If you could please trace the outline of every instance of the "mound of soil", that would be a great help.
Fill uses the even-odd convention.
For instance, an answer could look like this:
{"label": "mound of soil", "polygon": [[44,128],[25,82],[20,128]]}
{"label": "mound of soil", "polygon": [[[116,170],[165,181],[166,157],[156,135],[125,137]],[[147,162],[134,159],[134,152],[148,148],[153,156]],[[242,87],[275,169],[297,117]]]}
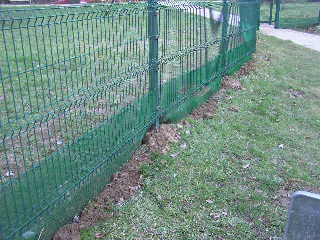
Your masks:
{"label": "mound of soil", "polygon": [[[255,65],[255,60],[252,60],[247,63],[239,69],[239,70],[235,75],[231,76],[225,76],[222,81],[221,86],[222,86],[220,90],[214,95],[210,97],[207,101],[198,108],[193,111],[190,115],[192,118],[197,119],[208,119],[213,118],[215,112],[217,108],[219,102],[223,100],[225,98],[225,94],[226,90],[230,89],[235,90],[239,90],[243,89],[243,87],[239,79],[243,76],[247,75],[254,69]],[[239,111],[235,108],[231,109],[228,110],[235,111]]]}
{"label": "mound of soil", "polygon": [[193,111],[190,115],[192,118],[197,119],[209,119],[213,118],[213,117],[218,105],[218,102],[224,97],[225,91],[224,89],[221,89],[219,92],[211,97],[203,104],[198,108]]}
{"label": "mound of soil", "polygon": [[[121,170],[113,175],[110,183],[106,185],[105,189],[91,202],[86,207],[82,212],[80,216],[75,216],[73,223],[68,224],[60,228],[53,237],[53,240],[80,240],[80,230],[87,228],[94,225],[98,222],[112,217],[113,214],[111,210],[113,204],[120,204],[134,195],[141,187],[143,183],[143,177],[139,170],[142,164],[151,163],[150,156],[151,152],[166,153],[170,150],[170,144],[179,142],[180,138],[175,125],[167,124],[163,124],[157,129],[151,129],[144,138],[142,147],[134,153],[131,159],[123,166]],[[240,77],[248,74],[254,68],[254,60],[241,67],[240,70],[233,76],[225,76],[222,82],[222,88],[219,92],[208,99],[208,101],[193,111],[190,115],[196,119],[201,119],[212,118],[219,102],[223,100],[225,96],[226,89],[242,90],[242,86],[239,80]],[[182,121],[182,125],[188,125],[187,121]],[[96,236],[96,238],[100,238],[100,236]]]}
{"label": "mound of soil", "polygon": [[55,240],[80,240],[80,231],[94,225],[98,222],[112,217],[114,215],[111,211],[113,204],[120,204],[131,197],[135,195],[137,191],[141,188],[143,178],[139,170],[142,164],[146,164],[151,163],[150,156],[150,152],[155,152],[166,153],[169,149],[170,144],[179,141],[180,137],[177,133],[176,129],[173,125],[167,124],[162,124],[159,129],[151,129],[146,135],[143,141],[143,145],[135,152],[130,160],[123,166],[121,170],[113,175],[110,183],[106,185],[105,189],[91,202],[86,207],[82,212],[80,216],[75,216],[73,223],[61,227],[56,233],[53,238]]}
{"label": "mound of soil", "polygon": [[181,137],[177,134],[177,130],[173,125],[167,124],[164,124],[160,125],[159,129],[153,129],[147,133],[144,139],[143,138],[143,143],[147,145],[149,147],[150,151],[155,152],[164,153],[168,152],[170,148],[169,146],[171,143],[175,143],[179,141]]}

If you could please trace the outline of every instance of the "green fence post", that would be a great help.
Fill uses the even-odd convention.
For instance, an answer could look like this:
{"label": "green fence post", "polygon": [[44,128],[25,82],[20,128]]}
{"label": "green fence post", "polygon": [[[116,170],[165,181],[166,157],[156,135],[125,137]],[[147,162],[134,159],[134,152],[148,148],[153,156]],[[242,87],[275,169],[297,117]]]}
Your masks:
{"label": "green fence post", "polygon": [[273,11],[273,0],[270,2],[269,18],[269,25],[272,25],[272,21]]}
{"label": "green fence post", "polygon": [[275,21],[275,28],[280,28],[280,10],[281,8],[280,3],[281,5],[280,0],[276,0],[276,6]]}
{"label": "green fence post", "polygon": [[319,11],[318,18],[318,22],[320,25],[320,8]]}
{"label": "green fence post", "polygon": [[228,31],[229,13],[229,7],[227,1],[228,0],[224,0],[223,3],[222,14],[223,18],[222,29],[222,39],[220,49],[220,54],[222,57],[222,63],[223,71],[225,71],[227,67],[226,57],[228,49]]}
{"label": "green fence post", "polygon": [[148,27],[149,49],[149,91],[154,95],[155,99],[156,119],[155,124],[156,128],[159,128],[160,116],[160,93],[159,70],[159,61],[158,56],[159,48],[158,44],[159,32],[158,27],[159,29],[158,16],[158,4],[157,0],[148,0]]}
{"label": "green fence post", "polygon": [[261,29],[260,28],[260,24],[261,12],[261,4],[262,0],[258,0],[257,9],[258,16],[257,20],[258,20],[257,26],[257,30]]}

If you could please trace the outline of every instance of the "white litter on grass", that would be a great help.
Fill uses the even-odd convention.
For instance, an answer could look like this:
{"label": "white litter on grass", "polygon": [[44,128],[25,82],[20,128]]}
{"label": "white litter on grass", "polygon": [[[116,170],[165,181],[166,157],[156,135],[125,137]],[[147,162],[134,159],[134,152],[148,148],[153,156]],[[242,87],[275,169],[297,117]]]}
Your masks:
{"label": "white litter on grass", "polygon": [[216,220],[222,217],[222,216],[226,216],[229,214],[225,211],[221,211],[223,212],[215,213],[211,213],[210,216],[211,217]]}
{"label": "white litter on grass", "polygon": [[210,199],[208,199],[205,201],[209,204],[212,204],[214,202]]}
{"label": "white litter on grass", "polygon": [[180,146],[181,149],[186,149],[187,148],[187,144],[186,143],[182,143]]}
{"label": "white litter on grass", "polygon": [[250,163],[246,164],[241,168],[246,169],[250,167]]}
{"label": "white litter on grass", "polygon": [[178,153],[174,153],[169,155],[171,156],[169,157],[175,158],[180,154]]}
{"label": "white litter on grass", "polygon": [[281,144],[279,145],[278,146],[279,149],[284,149],[284,144]]}
{"label": "white litter on grass", "polygon": [[15,175],[16,174],[12,171],[8,171],[3,175],[6,177],[14,177]]}
{"label": "white litter on grass", "polygon": [[176,125],[178,129],[182,129],[183,127],[183,125],[179,124]]}

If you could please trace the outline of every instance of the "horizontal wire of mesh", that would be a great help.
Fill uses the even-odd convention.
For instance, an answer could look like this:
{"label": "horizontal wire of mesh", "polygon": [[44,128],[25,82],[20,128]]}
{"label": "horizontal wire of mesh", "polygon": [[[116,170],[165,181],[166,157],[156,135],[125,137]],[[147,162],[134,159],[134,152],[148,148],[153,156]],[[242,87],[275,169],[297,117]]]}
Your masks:
{"label": "horizontal wire of mesh", "polygon": [[273,0],[271,1],[261,1],[260,8],[260,22],[263,23],[267,23],[272,24],[273,21],[274,23],[275,7],[276,7],[273,1]]}
{"label": "horizontal wire of mesh", "polygon": [[292,28],[307,27],[320,24],[320,2],[300,1],[280,1],[279,25],[279,27],[284,28]]}
{"label": "horizontal wire of mesh", "polygon": [[[255,49],[257,14],[257,2],[203,2],[155,1],[151,3],[103,4],[69,7],[32,7],[0,10],[0,210],[0,231],[3,239],[20,239],[29,234],[48,239],[58,227],[67,221],[82,208],[84,204],[103,188],[112,174],[127,160],[138,145],[147,129],[158,119],[191,99],[195,94],[209,86],[217,89],[220,84],[221,76],[241,65]],[[156,73],[159,88],[153,88],[151,73]],[[156,31],[152,31],[150,10],[155,16]]]}
{"label": "horizontal wire of mesh", "polygon": [[103,6],[78,8],[56,9],[52,12],[46,9],[33,10],[22,16],[3,17],[1,24],[0,48],[1,56],[1,86],[0,95],[4,99],[0,102],[1,110],[1,129],[0,134],[3,153],[0,158],[1,176],[1,215],[5,216],[1,220],[3,232],[13,232],[49,206],[58,198],[63,195],[103,161],[107,161],[111,153],[153,121],[155,109],[151,109],[153,98],[148,92],[148,57],[147,10],[145,5],[138,5],[132,8],[115,6]]}

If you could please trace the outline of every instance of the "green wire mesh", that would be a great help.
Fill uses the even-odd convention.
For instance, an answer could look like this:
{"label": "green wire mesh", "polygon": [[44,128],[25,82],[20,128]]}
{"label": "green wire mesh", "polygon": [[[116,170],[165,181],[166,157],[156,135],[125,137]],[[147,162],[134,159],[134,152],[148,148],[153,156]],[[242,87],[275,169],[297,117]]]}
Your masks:
{"label": "green wire mesh", "polygon": [[236,2],[191,2],[149,1],[148,3],[100,4],[82,6],[56,7],[1,8],[0,13],[0,169],[0,239],[49,239],[60,226],[70,220],[91,199],[102,190],[112,174],[127,160],[140,143],[147,130],[153,125],[165,120],[175,120],[189,112],[220,88],[221,77],[236,70],[249,59],[256,46],[256,32],[258,20],[258,1]]}
{"label": "green wire mesh", "polygon": [[263,23],[273,24],[275,19],[276,5],[274,4],[274,0],[264,0],[266,1],[261,0],[260,9],[260,22]]}
{"label": "green wire mesh", "polygon": [[304,0],[296,0],[292,1],[286,0],[276,0],[275,24],[276,28],[301,28],[308,27],[320,24],[320,2],[314,1],[315,2]]}

